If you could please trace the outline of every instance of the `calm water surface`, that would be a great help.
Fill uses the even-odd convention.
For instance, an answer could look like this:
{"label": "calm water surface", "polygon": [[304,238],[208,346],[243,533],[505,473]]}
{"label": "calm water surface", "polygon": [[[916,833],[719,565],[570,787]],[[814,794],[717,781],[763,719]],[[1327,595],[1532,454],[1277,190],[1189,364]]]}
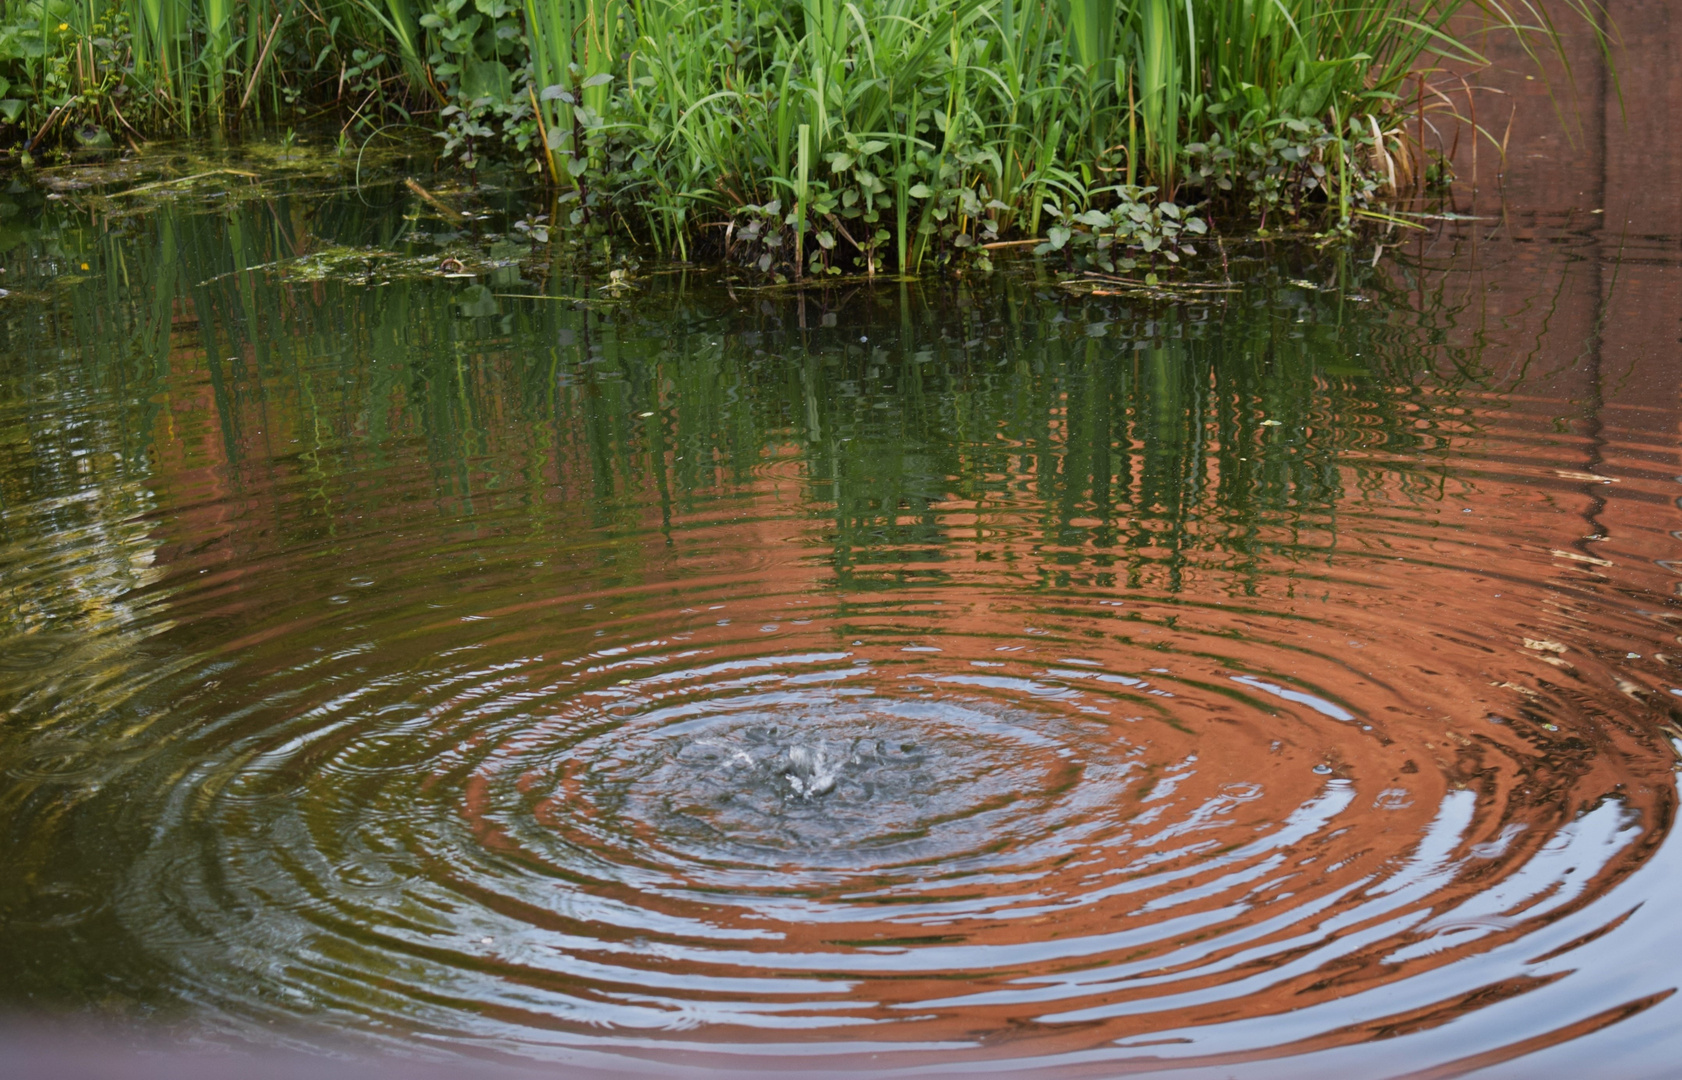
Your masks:
{"label": "calm water surface", "polygon": [[980,282],[758,293],[705,274],[644,274],[630,291],[509,266],[471,279],[418,278],[374,261],[350,277],[298,257],[334,244],[387,244],[437,261],[435,224],[309,192],[114,218],[14,192],[0,330],[0,1004],[160,1019],[242,1039],[266,1028],[539,1060],[643,1059],[741,1071],[806,1066],[1113,1073],[1172,1065],[1191,1075],[1386,1075],[1542,1062],[1639,1066],[1677,1051],[1676,725],[1682,681],[1676,350],[1613,345],[1655,319],[1638,294],[1676,264],[1635,244],[1614,267],[1593,239],[1562,226],[1445,231],[1384,257],[1260,253],[1234,263],[1244,287],[1218,305],[1072,297],[1031,264]]}

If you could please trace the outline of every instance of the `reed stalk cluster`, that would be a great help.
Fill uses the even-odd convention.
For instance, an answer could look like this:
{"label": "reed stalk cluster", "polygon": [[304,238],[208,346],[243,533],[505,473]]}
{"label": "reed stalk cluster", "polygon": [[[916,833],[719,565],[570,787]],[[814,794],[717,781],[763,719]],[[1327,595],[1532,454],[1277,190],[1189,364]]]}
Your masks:
{"label": "reed stalk cluster", "polygon": [[915,269],[943,259],[968,258],[999,238],[1030,237],[1103,266],[1178,258],[1207,226],[1208,207],[1245,209],[1265,223],[1313,209],[1344,229],[1379,197],[1415,188],[1428,177],[1439,144],[1421,113],[1464,111],[1430,79],[1443,69],[1473,70],[1482,60],[1472,40],[1491,28],[1515,35],[1534,55],[1559,46],[1555,15],[1577,16],[1606,44],[1596,0],[1487,0],[0,0],[0,139],[27,153],[64,141],[94,146],[166,132],[333,120],[347,145],[397,123],[432,129],[443,156],[471,169],[493,158],[521,160],[561,191],[561,226],[632,234],[680,257],[711,250],[788,274]]}

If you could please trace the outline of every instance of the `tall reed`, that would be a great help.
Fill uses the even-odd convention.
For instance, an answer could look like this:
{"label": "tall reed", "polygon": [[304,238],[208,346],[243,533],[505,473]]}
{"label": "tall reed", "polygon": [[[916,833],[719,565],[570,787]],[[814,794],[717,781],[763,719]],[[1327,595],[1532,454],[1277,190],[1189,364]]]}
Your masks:
{"label": "tall reed", "polygon": [[[447,151],[471,165],[489,146],[524,156],[565,192],[579,226],[628,228],[675,254],[710,244],[801,273],[851,267],[908,270],[1009,233],[1039,235],[1051,220],[1078,231],[1083,213],[1233,189],[1264,215],[1333,204],[1345,219],[1378,189],[1423,175],[1426,149],[1403,121],[1421,102],[1407,81],[1451,61],[1465,68],[1482,62],[1462,31],[1488,27],[1514,34],[1535,54],[1560,45],[1554,14],[1539,0],[0,0],[6,22],[40,25],[44,56],[12,60],[31,72],[30,122],[98,113],[114,80],[129,89],[122,124],[156,130],[228,126],[331,103],[368,125],[381,109],[435,114]],[[128,36],[54,84],[51,51],[109,39],[119,24]],[[1605,47],[1597,0],[1550,0],[1581,20]],[[48,33],[61,8],[69,34]]]}
{"label": "tall reed", "polygon": [[[901,269],[910,269],[940,243],[960,245],[1013,228],[1037,233],[1047,207],[1084,209],[1121,183],[1155,183],[1169,196],[1182,182],[1188,144],[1257,145],[1262,173],[1277,140],[1312,143],[1294,124],[1310,119],[1331,136],[1320,143],[1388,159],[1424,157],[1398,120],[1415,104],[1403,85],[1410,75],[1448,59],[1472,66],[1482,59],[1455,31],[1474,24],[1515,33],[1533,50],[1558,47],[1553,21],[1538,4],[1491,0],[1079,0],[1042,4],[1005,0],[637,0],[631,20],[637,35],[616,67],[613,100],[590,110],[601,119],[595,140],[634,158],[634,167],[589,170],[598,193],[620,192],[647,217],[652,237],[677,251],[698,215],[766,217],[755,236],[803,246],[804,227],[778,217],[834,223],[839,243],[868,263],[890,238]],[[1312,181],[1330,198],[1334,187],[1365,159],[1319,170]],[[792,166],[800,148],[828,167],[802,180]],[[1590,0],[1563,0],[1600,35]],[[549,33],[532,21],[534,51]],[[1240,186],[1247,178],[1242,164],[1229,166]]]}
{"label": "tall reed", "polygon": [[0,99],[14,104],[0,111],[21,128],[42,124],[66,132],[75,124],[106,125],[134,136],[233,128],[315,108],[344,97],[346,71],[363,76],[352,56],[394,53],[402,75],[388,80],[394,100],[427,96],[431,78],[412,0],[0,0]]}

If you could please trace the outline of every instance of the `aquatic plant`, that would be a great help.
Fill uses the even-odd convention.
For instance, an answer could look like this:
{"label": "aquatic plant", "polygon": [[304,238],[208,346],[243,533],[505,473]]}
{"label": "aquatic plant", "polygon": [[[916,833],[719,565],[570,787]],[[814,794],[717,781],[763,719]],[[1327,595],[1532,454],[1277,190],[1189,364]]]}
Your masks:
{"label": "aquatic plant", "polygon": [[[1424,178],[1430,155],[1418,124],[1426,73],[1446,59],[1467,67],[1483,60],[1455,31],[1474,22],[1514,32],[1533,51],[1559,42],[1546,10],[1494,0],[1237,0],[1075,0],[1063,5],[997,0],[714,0],[639,0],[634,4],[578,6],[567,41],[612,26],[623,61],[583,70],[541,92],[573,113],[550,118],[551,130],[571,119],[573,131],[550,141],[556,175],[579,201],[573,220],[645,221],[649,238],[676,255],[704,242],[766,270],[831,274],[843,268],[912,270],[1009,234],[1040,236],[1046,221],[1113,212],[1148,182],[1170,203],[1212,201],[1267,216],[1296,218],[1308,204],[1330,207],[1343,228],[1377,194],[1412,188]],[[1597,28],[1588,0],[1571,0],[1574,10]]]}
{"label": "aquatic plant", "polygon": [[147,135],[223,130],[331,111],[354,123],[425,96],[436,78],[423,62],[416,22],[407,0],[295,0],[8,0],[0,5],[0,136],[27,151],[55,143],[141,139]]}
{"label": "aquatic plant", "polygon": [[[84,140],[333,114],[349,142],[397,121],[430,123],[444,157],[472,169],[488,156],[520,159],[562,191],[561,223],[589,232],[630,233],[678,257],[708,251],[789,276],[916,269],[961,258],[986,266],[985,244],[1007,236],[1044,237],[1049,223],[1113,214],[1148,186],[1168,205],[1205,204],[1209,214],[1253,213],[1272,223],[1324,207],[1332,226],[1346,230],[1375,197],[1418,187],[1432,162],[1420,114],[1449,100],[1425,93],[1426,79],[1448,61],[1465,70],[1483,62],[1464,31],[1498,27],[1536,54],[1559,45],[1559,30],[1542,0],[1088,0],[1035,4],[1014,0],[429,0],[298,0],[86,0],[5,0],[0,5],[0,131],[28,150],[72,132]],[[1575,14],[1606,47],[1595,0],[1554,0]]]}

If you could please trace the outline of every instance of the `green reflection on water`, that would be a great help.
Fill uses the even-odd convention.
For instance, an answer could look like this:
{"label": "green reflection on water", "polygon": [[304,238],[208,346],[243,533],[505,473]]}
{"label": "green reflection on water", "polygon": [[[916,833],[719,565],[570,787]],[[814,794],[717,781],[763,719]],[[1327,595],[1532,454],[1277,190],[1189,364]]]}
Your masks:
{"label": "green reflection on water", "polygon": [[[721,288],[709,274],[655,274],[617,301],[584,278],[537,279],[537,269],[508,266],[481,283],[373,275],[370,284],[296,279],[286,263],[336,240],[425,254],[431,248],[410,222],[342,201],[282,199],[211,213],[157,212],[103,232],[70,214],[12,249],[16,293],[6,313],[4,439],[0,494],[9,508],[99,487],[102,521],[169,511],[159,483],[206,498],[269,499],[277,519],[265,542],[277,548],[335,533],[347,509],[370,510],[381,498],[358,480],[412,467],[422,446],[428,483],[390,486],[394,499],[426,499],[461,526],[523,518],[538,531],[557,502],[593,531],[597,559],[620,575],[648,555],[639,533],[657,517],[660,529],[783,461],[800,473],[808,512],[830,519],[823,535],[838,583],[854,587],[950,574],[960,532],[937,508],[965,501],[984,520],[963,537],[963,558],[1042,582],[1180,589],[1190,559],[1216,560],[1242,580],[1268,554],[1331,549],[1347,485],[1432,498],[1456,386],[1478,381],[1476,358],[1448,350],[1439,329],[1453,313],[1398,311],[1385,271],[1336,260],[1293,266],[1291,255],[1239,267],[1248,284],[1229,304],[1160,305],[1065,295],[1033,271],[956,284],[890,285],[807,297]],[[6,523],[12,545],[68,518]],[[581,302],[517,298],[543,292]]]}

